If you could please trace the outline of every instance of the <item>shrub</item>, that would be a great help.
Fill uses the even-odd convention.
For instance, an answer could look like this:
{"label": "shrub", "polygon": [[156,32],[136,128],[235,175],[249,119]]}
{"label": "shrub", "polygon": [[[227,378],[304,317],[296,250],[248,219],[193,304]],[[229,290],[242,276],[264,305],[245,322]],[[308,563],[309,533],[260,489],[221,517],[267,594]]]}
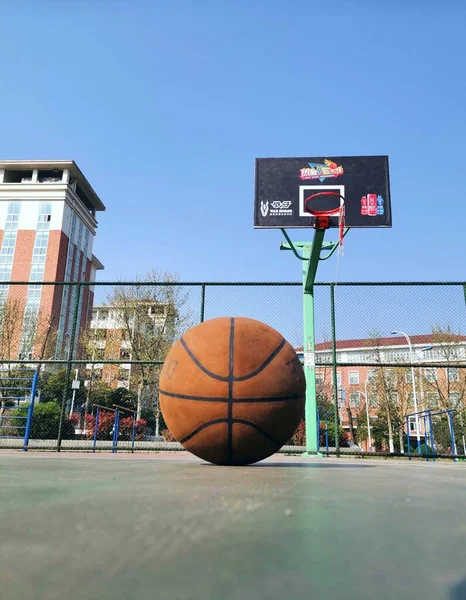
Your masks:
{"label": "shrub", "polygon": [[[61,412],[60,406],[54,402],[48,402],[44,403],[39,403],[35,405],[31,424],[30,439],[57,439],[58,435]],[[70,419],[65,418],[63,423],[62,432],[62,439],[74,439],[75,435],[74,425]],[[27,416],[29,406],[23,406],[12,412],[16,416]],[[19,430],[18,435],[22,436],[25,430]],[[25,419],[18,419],[18,424],[21,420],[25,426]]]}
{"label": "shrub", "polygon": [[[99,418],[97,435],[97,439],[102,440],[113,440],[113,434],[115,414],[116,413],[102,410],[99,414]],[[131,440],[133,424],[133,418],[131,417],[120,418],[119,425],[119,434],[118,439],[127,441]],[[95,415],[87,415],[86,422],[87,437],[91,439],[94,437],[95,427]],[[146,427],[147,423],[144,419],[136,420],[136,429],[135,440],[142,440],[144,436],[144,431]]]}
{"label": "shrub", "polygon": [[[302,446],[306,446],[306,441],[305,420],[302,419],[297,428],[289,443],[291,445]],[[329,421],[328,427],[329,431],[329,446],[334,447],[335,445],[335,434],[334,436],[335,426],[333,421]],[[339,441],[340,447],[348,447],[348,439],[344,430],[340,425],[339,430]],[[320,438],[319,443],[321,447],[325,445],[325,426],[324,422],[320,422]]]}

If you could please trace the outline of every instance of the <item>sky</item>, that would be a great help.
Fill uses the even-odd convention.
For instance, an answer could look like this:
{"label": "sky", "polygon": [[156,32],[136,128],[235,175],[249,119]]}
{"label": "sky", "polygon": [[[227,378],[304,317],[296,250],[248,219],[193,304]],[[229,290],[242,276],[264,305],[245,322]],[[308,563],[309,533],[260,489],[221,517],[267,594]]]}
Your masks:
{"label": "sky", "polygon": [[[316,277],[320,281],[465,280],[465,221],[464,198],[466,119],[465,43],[466,3],[456,0],[333,1],[325,3],[308,0],[205,0],[22,2],[3,2],[0,23],[1,82],[0,107],[1,122],[0,159],[75,159],[108,210],[100,214],[94,253],[106,266],[99,280],[133,279],[153,268],[170,271],[184,281],[299,281],[301,265],[290,252],[280,252],[281,231],[253,229],[254,163],[255,157],[389,155],[393,228],[349,231],[342,259],[321,263]],[[294,240],[312,240],[313,230],[291,231]]]}

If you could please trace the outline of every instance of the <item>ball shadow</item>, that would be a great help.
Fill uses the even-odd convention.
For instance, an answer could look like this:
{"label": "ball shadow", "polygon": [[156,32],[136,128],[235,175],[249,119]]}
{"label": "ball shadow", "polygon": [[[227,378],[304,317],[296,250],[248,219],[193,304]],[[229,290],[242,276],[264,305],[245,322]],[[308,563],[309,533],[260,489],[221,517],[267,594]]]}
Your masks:
{"label": "ball shadow", "polygon": [[203,462],[202,465],[211,467],[220,466],[225,467],[258,468],[316,468],[320,469],[335,468],[351,469],[370,468],[376,468],[376,465],[364,464],[353,464],[331,463],[305,463],[283,462],[261,462],[244,465],[218,465],[211,463]]}

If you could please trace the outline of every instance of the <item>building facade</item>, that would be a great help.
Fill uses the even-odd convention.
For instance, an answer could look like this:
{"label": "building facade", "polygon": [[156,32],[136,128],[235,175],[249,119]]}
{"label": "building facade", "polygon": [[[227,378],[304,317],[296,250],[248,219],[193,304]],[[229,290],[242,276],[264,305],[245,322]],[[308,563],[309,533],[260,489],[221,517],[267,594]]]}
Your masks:
{"label": "building facade", "polygon": [[[1,353],[4,358],[34,359],[60,357],[66,354],[69,348],[74,308],[78,304],[78,331],[91,316],[93,300],[93,288],[85,285],[77,304],[77,286],[41,285],[45,282],[58,282],[95,281],[96,272],[104,267],[92,253],[97,226],[96,214],[100,211],[105,211],[105,207],[74,161],[23,161],[0,161],[0,301]],[[22,281],[24,285],[13,285]]]}
{"label": "building facade", "polygon": [[[452,334],[448,331],[424,335],[415,335],[410,337],[411,349],[404,337],[369,339],[336,340],[336,362],[348,365],[337,367],[337,388],[340,423],[350,436],[358,426],[366,426],[368,418],[371,428],[378,418],[385,418],[386,409],[392,409],[392,419],[403,417],[414,412],[416,406],[419,411],[428,409],[441,410],[466,407],[466,369],[460,366],[466,364],[466,336]],[[334,403],[333,367],[332,342],[316,343],[316,380],[318,396],[329,403]],[[410,421],[410,437],[416,436],[415,421],[414,417]],[[366,365],[379,362],[392,364],[381,367]],[[422,363],[438,363],[436,367],[422,367]],[[367,437],[360,445],[367,451],[368,442]],[[406,364],[414,363],[415,367],[398,366],[397,363]],[[303,361],[302,347],[297,353]],[[420,426],[422,435],[423,425],[421,421]]]}
{"label": "building facade", "polygon": [[[113,303],[97,305],[93,307],[90,325],[90,337],[86,356],[95,361],[103,361],[86,365],[88,381],[100,380],[114,388],[126,388],[136,392],[143,382],[145,405],[148,406],[147,401],[155,402],[160,367],[156,365],[131,364],[131,361],[142,361],[163,360],[174,339],[173,331],[176,312],[167,304],[149,300],[137,300],[121,297]],[[107,361],[124,361],[118,365]]]}

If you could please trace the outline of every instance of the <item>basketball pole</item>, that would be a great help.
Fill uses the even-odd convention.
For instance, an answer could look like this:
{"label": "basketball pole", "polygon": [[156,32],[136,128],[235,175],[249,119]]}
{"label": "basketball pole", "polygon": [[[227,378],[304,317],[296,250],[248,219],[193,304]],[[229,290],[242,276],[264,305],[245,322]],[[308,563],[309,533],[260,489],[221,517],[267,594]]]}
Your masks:
{"label": "basketball pole", "polygon": [[[281,229],[284,236],[287,241],[280,244],[280,250],[291,250],[297,258],[303,262],[302,274],[303,280],[303,304],[304,336],[303,352],[304,358],[304,370],[306,382],[305,417],[305,423],[306,447],[305,456],[323,456],[319,451],[319,433],[317,429],[317,400],[315,358],[315,322],[314,285],[319,261],[328,259],[337,249],[339,242],[324,242],[325,228],[315,229],[313,242],[292,242],[285,230]],[[334,389],[337,390],[336,373],[336,367],[334,366]],[[321,257],[321,251],[328,251],[327,256]]]}

